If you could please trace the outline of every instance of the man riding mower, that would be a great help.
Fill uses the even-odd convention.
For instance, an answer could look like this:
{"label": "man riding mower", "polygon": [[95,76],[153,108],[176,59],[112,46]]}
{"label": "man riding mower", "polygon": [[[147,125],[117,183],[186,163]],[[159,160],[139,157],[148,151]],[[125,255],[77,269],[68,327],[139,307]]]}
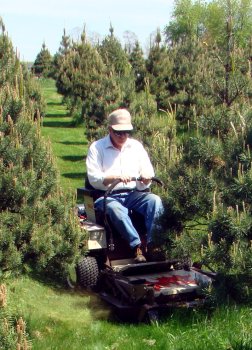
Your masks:
{"label": "man riding mower", "polygon": [[[131,122],[131,114],[125,109],[117,109],[108,116],[108,135],[101,139],[92,143],[89,149],[86,161],[88,180],[91,186],[95,189],[102,191],[107,191],[113,183],[113,191],[106,200],[106,212],[105,219],[108,218],[128,243],[134,254],[136,264],[146,262],[146,258],[149,260],[153,259],[154,250],[152,233],[155,229],[155,223],[158,218],[163,212],[163,208],[161,200],[158,196],[150,192],[151,181],[154,176],[154,170],[147,153],[142,144],[130,136],[133,129]],[[135,227],[129,214],[133,211],[144,216],[147,238],[147,242],[146,257],[143,252],[139,235]],[[100,197],[95,201],[94,206],[96,211],[104,212],[104,197]]]}
{"label": "man riding mower", "polygon": [[162,231],[157,228],[158,219],[163,212],[163,206],[160,197],[150,191],[151,183],[155,181],[162,184],[154,175],[154,171],[148,155],[142,144],[130,136],[133,129],[130,113],[124,109],[120,109],[111,113],[108,117],[108,135],[101,139],[92,143],[89,149],[86,161],[88,180],[86,188],[80,189],[79,194],[84,194],[84,204],[88,220],[82,219],[81,224],[88,234],[87,244],[88,250],[87,255],[81,258],[76,267],[76,283],[82,287],[94,287],[101,297],[115,308],[118,313],[130,319],[134,318],[140,321],[144,319],[145,315],[159,310],[176,306],[192,306],[203,301],[202,287],[208,286],[213,278],[207,273],[198,270],[178,260],[166,260],[164,255],[158,251],[153,242],[153,234]]}

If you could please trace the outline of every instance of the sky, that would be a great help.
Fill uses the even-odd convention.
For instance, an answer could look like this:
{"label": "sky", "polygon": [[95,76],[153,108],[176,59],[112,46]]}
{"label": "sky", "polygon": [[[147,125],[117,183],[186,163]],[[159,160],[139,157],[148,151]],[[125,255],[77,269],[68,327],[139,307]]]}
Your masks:
{"label": "sky", "polygon": [[110,24],[114,29],[114,34],[120,41],[123,45],[125,42],[125,32],[133,33],[139,41],[144,51],[150,39],[151,34],[158,28],[162,31],[171,19],[174,4],[174,0],[0,0],[0,13],[8,35],[11,40],[15,50],[19,53],[20,60],[25,61],[34,61],[41,50],[43,42],[52,55],[58,51],[63,33],[63,30],[76,41],[85,27],[88,37],[102,39],[109,34]]}

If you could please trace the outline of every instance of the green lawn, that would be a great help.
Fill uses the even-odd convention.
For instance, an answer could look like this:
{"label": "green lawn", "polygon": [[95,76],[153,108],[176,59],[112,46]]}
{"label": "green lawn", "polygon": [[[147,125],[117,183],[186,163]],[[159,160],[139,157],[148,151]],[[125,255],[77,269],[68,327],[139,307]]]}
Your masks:
{"label": "green lawn", "polygon": [[85,175],[85,158],[87,150],[87,143],[84,132],[84,126],[74,127],[71,124],[71,119],[68,115],[66,108],[62,103],[62,98],[56,91],[54,80],[42,79],[40,82],[44,96],[47,102],[46,116],[44,117],[42,129],[42,135],[51,143],[54,156],[56,157],[57,164],[60,174],[60,180],[62,188],[66,191],[71,190],[75,191],[77,187],[83,187]]}

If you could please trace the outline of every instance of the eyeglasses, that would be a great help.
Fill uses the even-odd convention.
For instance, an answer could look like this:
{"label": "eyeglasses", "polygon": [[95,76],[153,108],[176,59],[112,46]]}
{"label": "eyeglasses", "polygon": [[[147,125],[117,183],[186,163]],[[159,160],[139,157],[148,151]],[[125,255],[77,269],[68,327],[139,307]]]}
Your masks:
{"label": "eyeglasses", "polygon": [[131,132],[131,130],[121,130],[119,131],[112,129],[114,134],[117,136],[121,136],[127,134],[128,136]]}

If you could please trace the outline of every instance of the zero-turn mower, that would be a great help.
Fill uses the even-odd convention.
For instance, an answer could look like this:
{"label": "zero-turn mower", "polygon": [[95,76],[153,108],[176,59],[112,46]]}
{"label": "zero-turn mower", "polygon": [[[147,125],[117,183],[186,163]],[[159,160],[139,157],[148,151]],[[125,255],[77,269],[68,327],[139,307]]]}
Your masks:
{"label": "zero-turn mower", "polygon": [[[205,297],[203,292],[212,282],[215,277],[215,273],[208,271],[204,271],[180,260],[170,260],[139,263],[134,263],[132,252],[127,243],[120,235],[106,217],[106,200],[120,181],[116,180],[105,193],[101,191],[86,187],[78,190],[78,196],[84,196],[84,205],[78,205],[78,212],[81,227],[87,231],[87,244],[88,250],[87,255],[81,258],[75,269],[75,281],[80,287],[91,288],[100,295],[103,300],[110,304],[120,318],[124,320],[141,322],[146,319],[155,319],[160,311],[177,307],[195,307],[204,304]],[[144,239],[143,219],[132,212],[132,221],[137,228],[141,238]],[[94,201],[102,195],[105,199],[105,208],[102,216],[94,210]],[[161,183],[156,177],[151,180]],[[69,277],[69,284],[73,283]]]}

